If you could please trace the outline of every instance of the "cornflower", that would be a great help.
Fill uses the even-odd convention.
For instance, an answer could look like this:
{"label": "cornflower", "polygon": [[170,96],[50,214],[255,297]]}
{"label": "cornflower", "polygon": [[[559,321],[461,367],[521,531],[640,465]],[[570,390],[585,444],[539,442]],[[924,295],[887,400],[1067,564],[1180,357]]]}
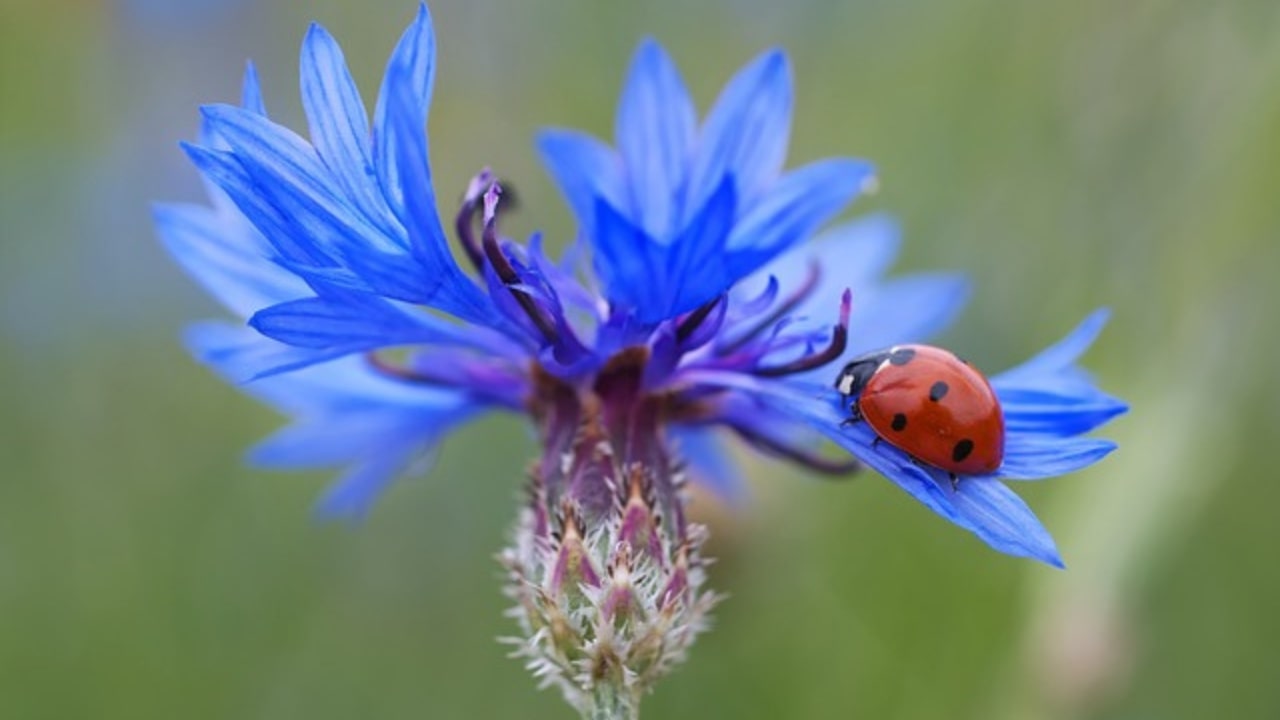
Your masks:
{"label": "cornflower", "polygon": [[785,53],[768,51],[733,76],[701,124],[678,71],[657,42],[643,42],[632,63],[617,112],[614,148],[583,133],[553,129],[538,136],[538,149],[577,220],[579,233],[561,258],[548,256],[537,234],[523,244],[501,233],[502,184],[486,169],[469,181],[452,224],[460,265],[437,211],[424,129],[434,76],[435,37],[425,4],[390,56],[371,122],[336,41],[314,24],[301,45],[301,91],[310,140],[269,119],[252,64],[245,73],[241,105],[205,105],[200,140],[183,147],[207,183],[211,206],[167,205],[154,212],[159,233],[174,258],[240,321],[197,323],[186,335],[193,354],[228,380],[292,417],[292,423],[253,449],[253,462],[277,468],[345,467],[317,504],[321,516],[361,517],[392,480],[455,428],[493,410],[521,414],[530,420],[539,444],[507,549],[501,553],[520,636],[510,640],[542,683],[557,686],[585,718],[637,717],[641,696],[686,653],[718,597],[706,587],[705,529],[685,512],[690,481],[732,501],[743,493],[724,446],[730,436],[762,455],[785,458],[821,475],[842,476],[868,465],[933,510],[1001,551],[1062,565],[1050,535],[1004,480],[1052,477],[1088,466],[1115,449],[1111,442],[1081,436],[1126,409],[1099,389],[1075,364],[1106,321],[1096,312],[1058,344],[991,381],[1005,414],[1005,456],[997,473],[953,479],[879,440],[866,423],[849,423],[849,402],[831,385],[842,362],[867,350],[925,338],[951,321],[969,290],[964,278],[944,272],[883,279],[899,243],[895,223],[878,215],[817,232],[876,181],[870,163],[841,157],[783,171],[792,107],[792,73]]}

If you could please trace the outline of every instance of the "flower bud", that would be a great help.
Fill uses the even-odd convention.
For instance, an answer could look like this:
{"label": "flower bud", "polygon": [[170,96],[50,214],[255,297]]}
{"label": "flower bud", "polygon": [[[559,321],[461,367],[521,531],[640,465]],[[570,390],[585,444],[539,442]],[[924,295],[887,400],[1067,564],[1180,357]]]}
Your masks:
{"label": "flower bud", "polygon": [[703,589],[705,563],[700,554],[706,529],[685,520],[683,478],[663,432],[665,395],[643,393],[641,383],[648,352],[634,348],[612,358],[589,389],[576,388],[546,375],[539,376],[530,409],[537,420],[545,455],[530,470],[528,502],[517,518],[510,547],[500,557],[509,574],[507,593],[517,603],[510,613],[521,625],[522,636],[510,640],[543,686],[556,685],[585,716],[633,717],[643,694],[683,657],[697,635],[708,626],[708,614],[718,597]]}

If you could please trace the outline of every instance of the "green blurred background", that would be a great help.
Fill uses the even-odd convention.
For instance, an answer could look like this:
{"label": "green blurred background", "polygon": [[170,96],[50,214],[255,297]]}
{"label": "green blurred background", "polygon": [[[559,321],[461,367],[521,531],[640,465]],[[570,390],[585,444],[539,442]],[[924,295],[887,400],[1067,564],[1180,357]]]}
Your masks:
{"label": "green blurred background", "polygon": [[[730,595],[690,660],[645,703],[646,718],[1280,718],[1280,487],[1270,454],[1280,439],[1275,362],[1280,343],[1280,4],[1263,2],[1023,2],[917,0],[653,2],[436,0],[440,70],[431,121],[435,175],[441,198],[451,199],[483,162],[516,181],[525,206],[508,227],[566,238],[573,226],[532,153],[531,135],[543,124],[573,125],[608,136],[619,82],[637,39],[653,33],[672,51],[704,109],[732,71],[767,45],[787,47],[798,77],[792,165],[834,153],[871,157],[881,168],[882,192],[856,209],[889,209],[903,220],[907,241],[899,270],[962,268],[977,281],[971,308],[943,340],[991,370],[1023,360],[1100,304],[1115,307],[1114,321],[1087,360],[1103,386],[1133,402],[1134,410],[1107,430],[1122,450],[1087,473],[1019,488],[1057,537],[1069,568],[1065,573],[996,554],[875,476],[835,485],[744,456],[754,499],[734,513],[703,501],[698,512],[714,527],[712,582]],[[235,99],[244,58],[258,61],[273,115],[304,128],[296,93],[297,47],[309,19],[321,20],[342,41],[356,78],[371,98],[386,55],[415,9],[409,0],[298,3],[285,0],[0,0],[0,718],[570,718],[554,691],[541,692],[493,638],[510,633],[492,554],[501,546],[530,442],[515,419],[495,417],[452,438],[430,475],[398,485],[361,527],[317,524],[307,511],[328,476],[261,473],[241,466],[241,452],[280,420],[190,361],[176,339],[183,323],[220,312],[163,255],[148,224],[150,201],[201,199],[198,179],[175,145],[196,132],[198,102]]]}

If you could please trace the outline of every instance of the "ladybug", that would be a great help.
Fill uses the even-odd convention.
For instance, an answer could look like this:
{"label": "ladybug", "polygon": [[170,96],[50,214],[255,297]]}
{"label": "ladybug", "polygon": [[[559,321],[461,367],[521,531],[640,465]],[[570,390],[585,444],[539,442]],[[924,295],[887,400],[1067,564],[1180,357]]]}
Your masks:
{"label": "ladybug", "polygon": [[908,454],[916,462],[947,471],[955,488],[958,476],[992,473],[998,469],[1003,460],[1005,435],[1003,411],[987,379],[978,370],[948,351],[927,345],[902,345],[860,356],[844,367],[834,385],[850,404],[850,422],[866,421],[876,435],[876,443],[884,441]]}

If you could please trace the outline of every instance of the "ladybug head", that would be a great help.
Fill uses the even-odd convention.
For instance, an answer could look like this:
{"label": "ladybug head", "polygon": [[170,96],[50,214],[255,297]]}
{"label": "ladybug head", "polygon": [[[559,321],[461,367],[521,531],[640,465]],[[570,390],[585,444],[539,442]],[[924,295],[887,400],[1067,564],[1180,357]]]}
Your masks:
{"label": "ladybug head", "polygon": [[843,396],[848,397],[859,394],[865,387],[868,382],[889,356],[889,352],[878,352],[859,357],[846,365],[837,377],[835,387]]}

